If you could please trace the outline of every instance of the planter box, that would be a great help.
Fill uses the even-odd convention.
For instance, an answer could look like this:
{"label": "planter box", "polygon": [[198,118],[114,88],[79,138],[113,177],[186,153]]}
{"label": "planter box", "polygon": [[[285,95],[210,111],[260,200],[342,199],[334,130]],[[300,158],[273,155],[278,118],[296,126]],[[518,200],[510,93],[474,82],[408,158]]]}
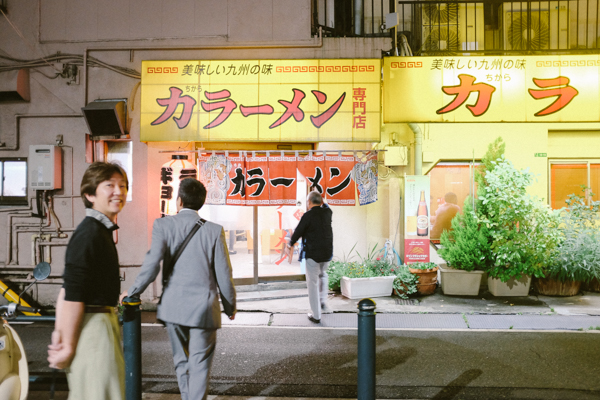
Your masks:
{"label": "planter box", "polygon": [[600,282],[597,278],[593,278],[590,282],[584,283],[581,288],[585,291],[600,292]]}
{"label": "planter box", "polygon": [[443,264],[439,266],[441,277],[441,282],[442,290],[444,295],[453,295],[476,296],[478,295],[484,271],[467,271],[455,269]]}
{"label": "planter box", "polygon": [[568,281],[562,282],[557,280],[546,278],[539,278],[534,283],[535,287],[540,295],[553,296],[560,296],[564,297],[573,296],[577,295],[580,289],[581,285],[581,281]]}
{"label": "planter box", "polygon": [[488,277],[488,288],[492,295],[501,297],[508,296],[528,296],[531,283],[531,276],[527,275],[518,280],[514,278],[505,283],[500,280],[496,278]]}
{"label": "planter box", "polygon": [[342,277],[341,281],[341,289],[342,295],[348,298],[353,299],[376,297],[390,296],[392,292],[395,276],[385,276],[383,277],[359,278],[354,278]]}
{"label": "planter box", "polygon": [[437,283],[438,267],[426,270],[414,269],[409,267],[409,271],[414,275],[418,276],[417,289],[417,293],[423,295],[430,295],[434,293],[437,287]]}

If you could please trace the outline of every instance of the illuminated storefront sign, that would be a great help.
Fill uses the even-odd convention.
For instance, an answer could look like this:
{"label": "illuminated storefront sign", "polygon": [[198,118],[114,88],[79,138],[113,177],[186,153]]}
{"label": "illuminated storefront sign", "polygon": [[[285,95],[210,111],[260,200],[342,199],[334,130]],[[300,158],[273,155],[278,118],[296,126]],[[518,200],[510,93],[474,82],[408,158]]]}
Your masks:
{"label": "illuminated storefront sign", "polygon": [[266,141],[271,142],[380,141],[380,106],[381,68],[379,59],[343,59],[315,60],[300,60],[142,61],[141,141]]}
{"label": "illuminated storefront sign", "polygon": [[361,155],[351,155],[338,153],[311,152],[307,154],[276,152],[268,152],[256,155],[252,152],[218,153],[201,154],[198,158],[199,178],[207,189],[206,204],[215,205],[280,206],[295,206],[297,202],[297,192],[298,176],[303,177],[303,181],[308,183],[309,189],[319,191],[330,205],[342,205],[353,206],[356,202],[355,191],[358,187],[360,205],[366,205],[377,201],[377,152],[371,152]]}
{"label": "illuminated storefront sign", "polygon": [[173,155],[171,160],[162,165],[160,176],[161,183],[160,188],[160,209],[161,217],[168,215],[174,215],[178,213],[176,202],[177,196],[179,189],[180,181],[188,177],[197,178],[197,172],[196,168],[188,159],[188,155]]}
{"label": "illuminated storefront sign", "polygon": [[600,121],[600,55],[571,55],[567,56],[499,56],[471,57],[393,57],[384,59],[384,122],[596,122]]}

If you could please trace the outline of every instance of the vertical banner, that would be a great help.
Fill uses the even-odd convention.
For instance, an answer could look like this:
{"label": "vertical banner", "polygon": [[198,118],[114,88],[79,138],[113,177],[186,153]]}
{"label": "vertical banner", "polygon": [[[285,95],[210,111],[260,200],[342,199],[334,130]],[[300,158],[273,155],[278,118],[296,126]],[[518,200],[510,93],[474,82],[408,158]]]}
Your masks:
{"label": "vertical banner", "polygon": [[246,157],[246,205],[269,206],[269,186],[267,181],[268,179],[268,156],[257,156],[253,154]]}
{"label": "vertical banner", "polygon": [[405,229],[404,235],[405,241],[405,263],[424,262],[429,262],[430,258],[429,248],[430,244],[429,234],[430,234],[429,212],[430,206],[430,181],[429,176],[405,176],[405,182],[404,199]]}
{"label": "vertical banner", "polygon": [[294,155],[287,156],[282,152],[273,154],[268,156],[269,199],[270,205],[296,205],[296,190],[297,178],[296,180],[297,159]]}
{"label": "vertical banner", "polygon": [[230,183],[226,201],[226,205],[246,205],[246,172],[245,153],[241,152],[227,155],[227,160],[231,167],[229,173],[229,179]]}
{"label": "vertical banner", "polygon": [[326,188],[325,169],[325,160],[324,155],[316,156],[310,150],[308,155],[303,157],[301,156],[298,157],[297,167],[300,174],[306,178],[308,183],[309,189],[312,188],[322,194]]}
{"label": "vertical banner", "polygon": [[200,180],[206,188],[207,194],[205,204],[214,205],[225,205],[230,183],[229,175],[231,168],[231,164],[224,154],[201,154],[198,158],[198,165]]}
{"label": "vertical banner", "polygon": [[359,205],[367,205],[376,202],[378,198],[377,195],[378,181],[377,152],[368,152],[365,156],[356,158],[356,164],[354,168],[354,178],[357,186]]}
{"label": "vertical banner", "polygon": [[343,155],[341,153],[334,155],[326,155],[325,159],[326,173],[326,197],[328,205],[355,205],[355,183],[353,177],[353,169],[355,165],[355,157],[352,155]]}

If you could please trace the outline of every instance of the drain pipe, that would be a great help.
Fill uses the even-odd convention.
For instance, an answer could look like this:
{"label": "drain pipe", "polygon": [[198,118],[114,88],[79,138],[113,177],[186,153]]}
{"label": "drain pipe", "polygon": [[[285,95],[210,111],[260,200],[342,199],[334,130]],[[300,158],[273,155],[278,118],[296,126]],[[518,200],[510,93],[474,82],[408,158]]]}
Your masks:
{"label": "drain pipe", "polygon": [[354,34],[360,37],[363,33],[363,22],[364,4],[364,0],[354,0]]}
{"label": "drain pipe", "polygon": [[415,123],[408,123],[409,127],[413,131],[414,135],[415,142],[414,153],[415,153],[414,160],[414,175],[422,175],[422,165],[423,161],[422,154],[422,142],[423,134],[421,129],[419,125]]}

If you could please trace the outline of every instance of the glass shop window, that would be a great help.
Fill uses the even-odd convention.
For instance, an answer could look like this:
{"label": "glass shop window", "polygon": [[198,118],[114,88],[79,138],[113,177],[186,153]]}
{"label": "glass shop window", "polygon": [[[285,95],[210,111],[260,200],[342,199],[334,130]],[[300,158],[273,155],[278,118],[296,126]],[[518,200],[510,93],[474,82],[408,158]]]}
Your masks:
{"label": "glass shop window", "polygon": [[[566,201],[571,193],[582,197],[586,197],[588,201],[592,200],[596,201],[600,200],[600,160],[579,160],[575,161],[550,161],[550,204],[553,209],[559,209],[566,206]],[[582,184],[591,189],[586,194],[582,190]],[[590,192],[594,195],[590,196]]]}
{"label": "glass shop window", "polygon": [[124,169],[127,175],[129,185],[127,197],[128,202],[132,201],[133,185],[132,151],[133,149],[132,141],[106,141],[106,158],[107,162],[116,162]]}
{"label": "glass shop window", "polygon": [[27,192],[27,159],[17,158],[15,159],[0,159],[0,175],[2,179],[0,183],[0,205],[28,205]]}
{"label": "glass shop window", "polygon": [[476,193],[477,187],[473,180],[474,169],[480,164],[476,162],[473,168],[473,163],[459,162],[439,162],[428,174],[430,178],[430,236],[431,240],[439,240],[443,231],[451,229],[451,220],[458,212],[462,212],[465,199],[470,195],[476,198]]}

